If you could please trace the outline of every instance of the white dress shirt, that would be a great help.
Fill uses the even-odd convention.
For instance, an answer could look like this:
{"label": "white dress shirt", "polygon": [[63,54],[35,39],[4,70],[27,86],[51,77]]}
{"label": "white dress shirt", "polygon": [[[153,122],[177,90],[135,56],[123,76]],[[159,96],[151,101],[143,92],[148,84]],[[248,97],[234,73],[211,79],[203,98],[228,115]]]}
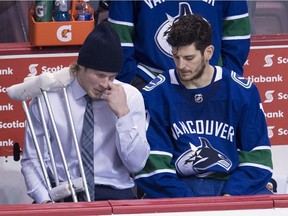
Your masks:
{"label": "white dress shirt", "polygon": [[[149,155],[149,146],[146,139],[145,114],[144,102],[141,93],[135,88],[130,85],[114,80],[114,84],[119,84],[123,86],[127,96],[127,101],[130,111],[128,114],[118,119],[104,100],[93,101],[94,123],[94,180],[95,184],[99,184],[108,185],[118,189],[124,189],[134,187],[134,182],[130,174],[140,171],[144,166]],[[24,176],[29,196],[38,203],[45,201],[50,199],[46,184],[43,175],[28,125],[26,126],[25,137],[24,150],[21,162],[22,166],[21,170]],[[71,175],[72,179],[76,178],[80,176],[79,165],[70,128],[66,110],[63,91],[61,90],[56,92],[49,92],[48,97],[52,108],[55,121]],[[80,86],[76,78],[67,87],[67,92],[80,150],[81,151],[80,139],[82,130],[86,101],[84,97],[86,93]],[[29,109],[35,132],[46,164],[49,168],[49,173],[52,174],[52,167],[47,148],[37,103],[37,100],[32,99]],[[46,108],[44,108],[44,112],[49,132],[53,152],[60,181],[67,181],[66,176],[50,120],[48,116]],[[42,104],[46,107],[42,97]]]}

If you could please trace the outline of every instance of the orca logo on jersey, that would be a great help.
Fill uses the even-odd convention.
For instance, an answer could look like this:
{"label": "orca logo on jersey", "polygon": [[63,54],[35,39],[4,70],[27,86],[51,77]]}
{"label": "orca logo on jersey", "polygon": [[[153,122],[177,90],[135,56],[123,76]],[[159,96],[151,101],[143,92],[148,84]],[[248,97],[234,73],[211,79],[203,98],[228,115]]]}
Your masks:
{"label": "orca logo on jersey", "polygon": [[179,13],[175,17],[169,16],[171,15],[166,14],[167,18],[167,20],[160,26],[155,34],[154,38],[155,42],[160,50],[161,50],[161,52],[168,56],[172,58],[172,52],[171,47],[166,40],[167,38],[167,36],[163,36],[165,31],[170,27],[175,19],[181,16],[189,14],[192,14],[192,11],[189,4],[186,2],[180,2],[179,5]]}
{"label": "orca logo on jersey", "polygon": [[[203,137],[199,137],[201,145],[197,147],[190,143],[189,143],[191,148],[180,156],[175,163],[175,166],[178,173],[183,176],[188,176],[196,174],[204,173],[210,171],[207,169],[211,168],[215,170],[221,171],[221,168],[224,168],[224,172],[229,170],[232,166],[232,162],[222,153],[214,148],[212,146],[207,139]],[[215,167],[215,169],[212,168]]]}
{"label": "orca logo on jersey", "polygon": [[147,84],[143,89],[143,90],[147,91],[151,91],[153,89],[157,86],[164,82],[165,81],[165,77],[162,75],[158,75],[158,76]]}

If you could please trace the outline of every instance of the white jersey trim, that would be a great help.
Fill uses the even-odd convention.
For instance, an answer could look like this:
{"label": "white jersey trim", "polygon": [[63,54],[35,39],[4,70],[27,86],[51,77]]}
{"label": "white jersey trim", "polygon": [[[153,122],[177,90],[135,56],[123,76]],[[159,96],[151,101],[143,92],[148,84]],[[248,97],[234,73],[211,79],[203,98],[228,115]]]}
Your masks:
{"label": "white jersey trim", "polygon": [[150,177],[157,174],[162,173],[169,173],[176,174],[176,171],[171,169],[160,169],[162,170],[157,170],[153,172],[145,174],[136,175],[135,178],[136,179],[148,177]]}

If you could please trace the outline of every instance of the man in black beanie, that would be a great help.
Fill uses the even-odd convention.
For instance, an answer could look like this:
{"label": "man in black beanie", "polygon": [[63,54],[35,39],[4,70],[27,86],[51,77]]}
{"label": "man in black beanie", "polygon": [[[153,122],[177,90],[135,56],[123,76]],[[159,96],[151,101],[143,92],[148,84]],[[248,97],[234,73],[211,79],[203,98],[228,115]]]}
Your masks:
{"label": "man in black beanie", "polygon": [[[91,201],[100,200],[131,199],[135,198],[132,189],[134,185],[133,174],[141,170],[145,164],[149,154],[149,146],[146,139],[145,121],[145,110],[142,96],[138,90],[130,85],[115,80],[116,74],[121,69],[123,61],[122,50],[118,36],[109,23],[103,22],[97,26],[87,37],[80,49],[78,59],[68,67],[61,70],[61,72],[72,74],[74,78],[66,88],[73,121],[75,125],[76,134],[79,145],[89,193],[80,192],[77,199],[85,201],[90,197]],[[23,156],[21,161],[22,169],[29,195],[37,203],[43,203],[56,201],[47,188],[40,166],[29,126],[26,130]],[[80,170],[75,148],[73,144],[73,134],[69,131],[68,114],[65,110],[64,93],[60,90],[49,92],[48,94],[60,140],[62,144],[72,180],[80,177]],[[49,171],[53,170],[47,149],[46,142],[43,138],[44,132],[36,100],[32,99],[29,110],[39,144],[44,150],[44,160]],[[67,179],[60,155],[58,151],[57,144],[50,121],[46,121],[57,169],[60,182],[65,182]],[[47,110],[45,108],[44,115],[48,118]],[[54,175],[48,177],[55,181]]]}

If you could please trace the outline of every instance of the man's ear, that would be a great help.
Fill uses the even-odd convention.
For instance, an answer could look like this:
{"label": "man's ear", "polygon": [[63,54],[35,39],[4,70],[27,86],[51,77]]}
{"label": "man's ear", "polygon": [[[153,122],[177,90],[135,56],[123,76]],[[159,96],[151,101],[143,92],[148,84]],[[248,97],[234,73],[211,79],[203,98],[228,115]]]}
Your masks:
{"label": "man's ear", "polygon": [[208,45],[210,46],[207,46],[204,52],[204,55],[205,59],[209,61],[212,57],[214,52],[214,46],[212,45]]}

